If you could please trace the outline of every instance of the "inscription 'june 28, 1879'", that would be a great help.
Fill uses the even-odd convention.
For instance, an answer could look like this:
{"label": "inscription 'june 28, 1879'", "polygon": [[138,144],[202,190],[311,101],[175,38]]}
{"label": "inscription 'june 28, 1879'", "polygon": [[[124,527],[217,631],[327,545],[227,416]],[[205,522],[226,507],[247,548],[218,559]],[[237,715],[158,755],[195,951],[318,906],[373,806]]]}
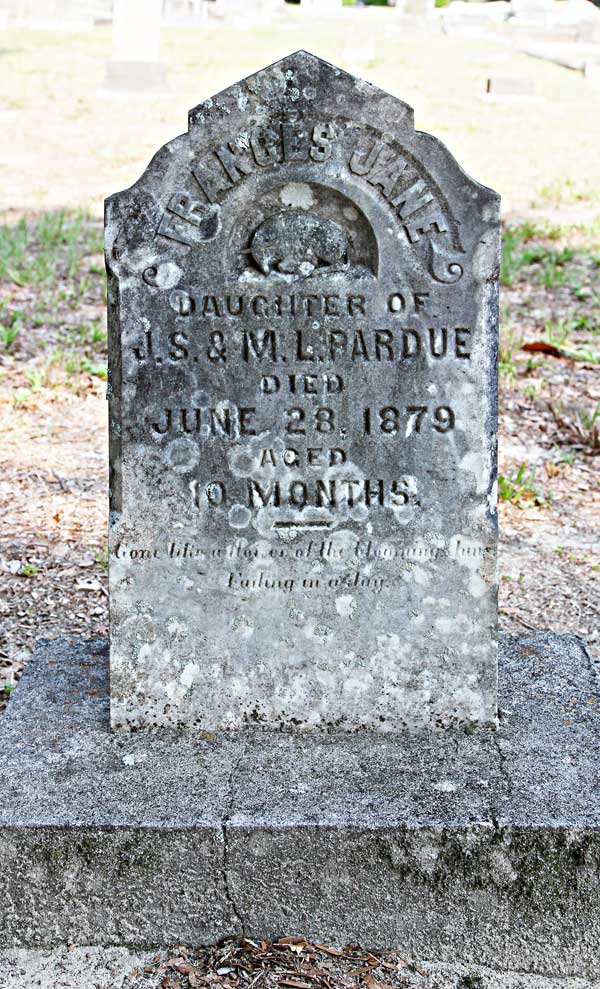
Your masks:
{"label": "inscription 'june 28, 1879'", "polygon": [[106,246],[109,281],[111,466],[111,707],[113,726],[196,725],[212,730],[250,726],[395,731],[405,728],[494,723],[496,712],[495,482],[498,231],[499,202],[496,194],[469,179],[437,139],[415,131],[409,106],[301,51],[191,110],[189,132],[162,148],[137,184],[106,201]]}

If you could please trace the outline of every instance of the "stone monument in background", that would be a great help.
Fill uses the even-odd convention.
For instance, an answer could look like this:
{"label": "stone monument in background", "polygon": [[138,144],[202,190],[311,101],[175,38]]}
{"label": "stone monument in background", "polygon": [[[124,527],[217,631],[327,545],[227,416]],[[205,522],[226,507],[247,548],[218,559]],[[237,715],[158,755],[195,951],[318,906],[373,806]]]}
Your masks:
{"label": "stone monument in background", "polygon": [[242,28],[250,24],[270,24],[274,15],[284,8],[284,0],[214,0],[206,3],[207,13],[213,18]]}
{"label": "stone monument in background", "polygon": [[102,92],[107,95],[116,94],[161,94],[169,91],[164,63],[160,59],[160,40],[163,11],[163,0],[113,0],[112,25],[112,58],[107,62],[106,75]]}
{"label": "stone monument in background", "polygon": [[411,23],[415,26],[422,22],[426,23],[434,19],[435,13],[435,0],[397,0],[395,7],[397,14],[406,19],[407,23]]}
{"label": "stone monument in background", "polygon": [[324,16],[336,15],[342,12],[343,5],[341,0],[300,0],[300,9],[302,13],[323,17]]}
{"label": "stone monument in background", "polygon": [[257,725],[395,731],[408,727],[496,723],[496,376],[500,204],[496,194],[469,179],[437,139],[414,131],[412,110],[405,104],[303,52],[286,65],[276,65],[191,110],[189,133],[164,147],[135,186],[108,199],[106,211],[110,309],[111,537],[111,705],[113,726],[196,725],[209,730]]}

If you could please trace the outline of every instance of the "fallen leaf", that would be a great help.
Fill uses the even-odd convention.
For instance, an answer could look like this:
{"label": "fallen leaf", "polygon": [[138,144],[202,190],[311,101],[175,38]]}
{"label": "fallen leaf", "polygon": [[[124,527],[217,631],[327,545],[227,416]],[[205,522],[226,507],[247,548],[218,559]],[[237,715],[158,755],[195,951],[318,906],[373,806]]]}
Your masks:
{"label": "fallen leaf", "polygon": [[562,358],[566,357],[566,353],[556,346],[544,341],[534,341],[522,344],[521,350],[528,352],[543,353],[557,358]]}

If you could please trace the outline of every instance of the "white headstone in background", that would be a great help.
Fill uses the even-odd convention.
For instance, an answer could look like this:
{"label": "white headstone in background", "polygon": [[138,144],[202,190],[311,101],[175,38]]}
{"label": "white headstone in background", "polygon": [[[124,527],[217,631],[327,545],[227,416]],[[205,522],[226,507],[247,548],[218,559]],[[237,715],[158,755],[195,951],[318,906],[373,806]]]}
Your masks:
{"label": "white headstone in background", "polygon": [[432,20],[435,14],[435,0],[401,0],[401,2],[397,2],[395,8],[398,14],[408,17],[415,18],[422,20]]}
{"label": "white headstone in background", "polygon": [[208,11],[210,15],[221,20],[231,22],[234,26],[239,25],[262,23],[269,23],[274,15],[283,5],[283,0],[216,0],[208,4]]}
{"label": "white headstone in background", "polygon": [[174,25],[192,25],[206,22],[208,12],[209,0],[164,0],[163,13],[163,24]]}
{"label": "white headstone in background", "polygon": [[327,16],[334,14],[338,14],[343,8],[342,0],[301,0],[300,8],[303,13],[307,13],[312,15]]}
{"label": "white headstone in background", "polygon": [[160,38],[163,8],[163,0],[113,0],[113,30],[112,55],[107,64],[107,71],[104,87],[104,92],[136,92],[152,94],[168,91],[164,64],[160,60]]}

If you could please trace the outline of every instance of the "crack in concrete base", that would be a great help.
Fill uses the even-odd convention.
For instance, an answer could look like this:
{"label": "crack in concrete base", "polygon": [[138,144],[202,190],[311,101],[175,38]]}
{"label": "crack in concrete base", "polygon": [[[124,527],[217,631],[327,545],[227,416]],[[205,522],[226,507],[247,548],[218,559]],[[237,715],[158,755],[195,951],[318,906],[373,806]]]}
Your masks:
{"label": "crack in concrete base", "polygon": [[224,893],[227,901],[238,925],[239,930],[235,932],[245,936],[245,924],[235,899],[229,874],[229,840],[228,827],[232,816],[235,799],[234,779],[246,755],[247,743],[243,743],[237,759],[232,766],[228,779],[225,812],[221,824],[223,848],[222,864],[221,868]]}

